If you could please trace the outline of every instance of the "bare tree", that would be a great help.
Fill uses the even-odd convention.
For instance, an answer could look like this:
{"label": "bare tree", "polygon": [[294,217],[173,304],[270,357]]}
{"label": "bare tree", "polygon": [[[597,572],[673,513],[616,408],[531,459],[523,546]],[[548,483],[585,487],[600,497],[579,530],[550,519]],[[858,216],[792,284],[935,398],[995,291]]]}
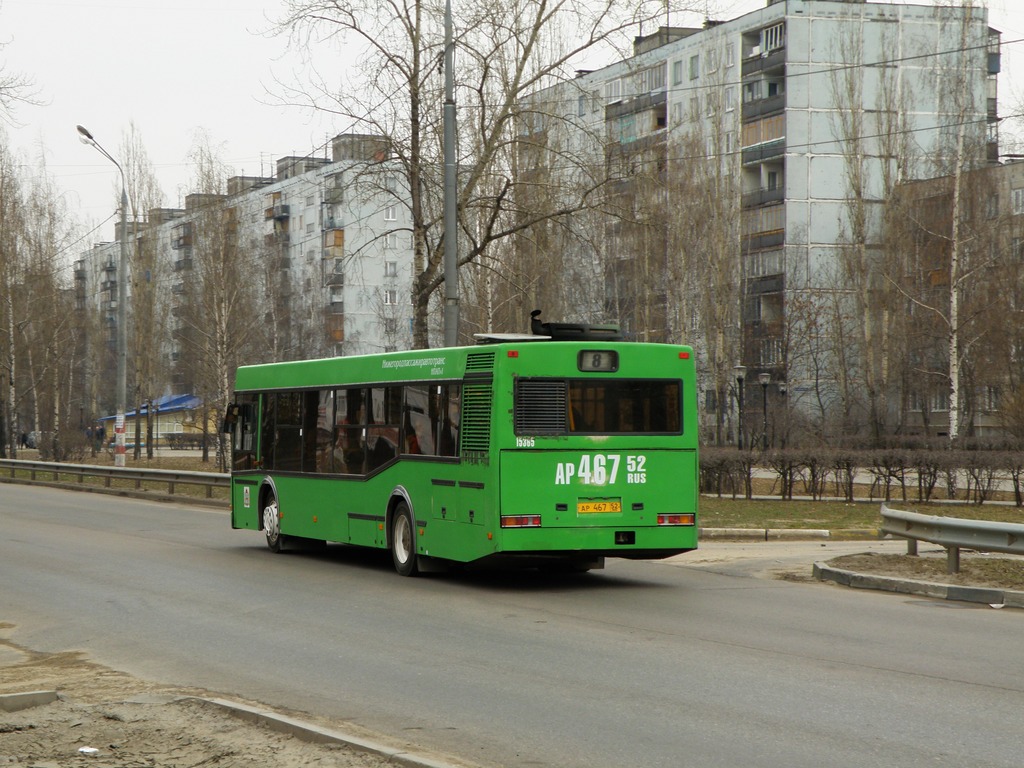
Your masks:
{"label": "bare tree", "polygon": [[[200,135],[192,151],[192,161],[196,168],[195,193],[186,199],[187,214],[191,219],[194,259],[182,296],[183,302],[178,312],[181,323],[176,334],[182,350],[182,363],[191,373],[195,393],[203,402],[202,432],[208,438],[208,426],[213,415],[223,412],[232,397],[234,371],[240,363],[259,359],[262,328],[260,266],[254,261],[258,253],[240,246],[238,212],[226,198],[223,188],[229,173],[208,138]],[[223,470],[226,459],[224,445],[220,441],[218,453]],[[208,439],[203,440],[203,459],[208,460]]]}
{"label": "bare tree", "polygon": [[[539,221],[565,215],[562,207],[531,215],[516,209],[518,179],[510,175],[517,128],[523,116],[523,97],[570,74],[573,61],[582,53],[615,40],[627,28],[663,13],[663,4],[637,0],[628,4],[609,0],[587,5],[531,0],[518,0],[504,4],[479,2],[459,5],[457,100],[462,113],[458,201],[462,237],[458,261],[464,265],[486,256],[495,244]],[[414,252],[413,292],[414,346],[425,347],[429,342],[431,298],[443,283],[441,185],[442,4],[434,0],[403,5],[369,0],[343,4],[340,0],[290,0],[280,29],[290,31],[299,45],[331,39],[357,44],[364,53],[358,85],[363,94],[341,93],[321,82],[316,92],[290,90],[287,99],[329,111],[389,139],[392,152],[404,169]],[[565,110],[547,115],[564,120]],[[576,200],[573,211],[585,203]]]}
{"label": "bare tree", "polygon": [[6,381],[0,381],[0,386],[3,390],[3,401],[4,411],[0,420],[0,455],[7,456],[7,451],[16,452],[15,427],[12,423],[17,401],[15,379],[17,372],[16,350],[18,313],[15,307],[16,286],[20,278],[18,255],[22,234],[22,192],[18,166],[5,141],[0,144],[0,291],[2,291],[0,313],[3,318],[4,347],[0,359],[0,367]]}
{"label": "bare tree", "polygon": [[[25,74],[11,71],[5,66],[0,63],[0,120],[10,124],[16,123],[15,114],[19,106],[26,105],[38,105],[42,103],[39,98],[39,92],[32,79]],[[0,43],[1,52],[7,43]]]}
{"label": "bare tree", "polygon": [[[161,298],[166,294],[159,289],[163,264],[159,258],[159,248],[155,237],[149,231],[148,212],[162,206],[164,197],[138,128],[132,121],[124,134],[119,155],[122,159],[131,218],[130,231],[121,233],[130,243],[129,262],[131,306],[130,335],[132,352],[128,356],[134,363],[133,382],[129,382],[129,391],[133,393],[136,413],[135,424],[134,457],[137,461],[141,457],[142,433],[142,406],[159,396],[166,379],[166,370],[159,367],[161,356],[157,352],[165,345],[167,308]],[[153,447],[151,435],[147,434],[147,453],[152,459]],[[146,407],[147,421],[152,419],[152,407]]]}

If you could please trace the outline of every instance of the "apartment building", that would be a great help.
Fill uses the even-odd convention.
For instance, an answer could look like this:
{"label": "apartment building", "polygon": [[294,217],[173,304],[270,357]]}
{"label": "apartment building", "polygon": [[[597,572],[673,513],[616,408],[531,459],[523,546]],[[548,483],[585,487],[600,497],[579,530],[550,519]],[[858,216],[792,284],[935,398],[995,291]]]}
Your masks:
{"label": "apartment building", "polygon": [[[791,411],[802,406],[818,410],[858,389],[871,390],[884,375],[872,345],[872,321],[864,319],[885,253],[886,204],[897,182],[947,175],[958,165],[971,170],[998,161],[998,111],[999,33],[988,27],[986,9],[878,3],[861,0],[770,0],[760,9],[731,20],[708,21],[700,28],[665,27],[635,40],[633,56],[533,95],[529,101],[523,139],[536,160],[545,148],[588,153],[607,170],[609,195],[627,215],[607,220],[597,259],[602,262],[607,314],[626,313],[620,320],[633,337],[691,342],[699,348],[709,429],[721,440],[737,394],[734,365],[745,366],[749,400],[772,397]],[[875,406],[866,395],[841,406],[850,414],[863,414]],[[843,342],[820,343],[828,313],[840,318],[830,330]],[[771,391],[759,392],[758,373],[770,375]],[[562,115],[538,128],[537,112]],[[646,200],[653,215],[639,215]]]}
{"label": "apartment building", "polygon": [[[235,176],[226,180],[225,194],[187,194],[184,208],[150,210],[146,222],[128,223],[130,274],[128,306],[130,329],[146,321],[133,305],[147,289],[154,293],[151,326],[143,344],[157,343],[157,348],[138,349],[129,341],[129,379],[136,368],[135,356],[152,356],[166,376],[166,390],[179,394],[193,391],[195,364],[188,351],[207,330],[197,285],[227,280],[247,281],[258,309],[251,315],[264,330],[264,344],[244,363],[369,353],[409,347],[411,339],[412,242],[404,180],[400,170],[389,160],[386,140],[378,136],[342,133],[331,141],[331,157],[284,157],[278,160],[274,177]],[[112,359],[117,333],[117,286],[121,231],[118,225],[113,242],[94,245],[74,264],[75,293],[79,309],[99,321],[88,342],[101,369]],[[213,252],[224,263],[239,265],[237,274],[209,275]]]}

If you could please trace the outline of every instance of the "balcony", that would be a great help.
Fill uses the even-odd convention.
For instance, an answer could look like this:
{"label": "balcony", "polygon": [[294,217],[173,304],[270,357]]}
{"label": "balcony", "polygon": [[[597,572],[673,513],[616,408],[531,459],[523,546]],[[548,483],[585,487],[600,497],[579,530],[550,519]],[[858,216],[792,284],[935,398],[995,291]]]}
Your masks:
{"label": "balcony", "polygon": [[780,47],[763,53],[758,51],[742,61],[742,76],[745,77],[751,75],[784,67],[786,58],[785,54],[786,52],[784,47]]}
{"label": "balcony", "polygon": [[743,104],[742,111],[742,117],[744,121],[750,120],[774,113],[784,111],[786,106],[786,97],[785,92],[765,98],[757,99]]}
{"label": "balcony", "polygon": [[750,235],[744,236],[741,241],[741,250],[745,253],[752,251],[782,246],[785,241],[785,230],[775,230],[773,231],[757,233]]}
{"label": "balcony", "polygon": [[289,218],[290,214],[290,206],[285,204],[278,204],[267,208],[265,211],[265,220],[281,220]]}
{"label": "balcony", "polygon": [[328,204],[340,204],[344,202],[344,190],[340,187],[333,187],[325,190],[324,195],[324,202]]}
{"label": "balcony", "polygon": [[742,199],[742,208],[751,208],[770,203],[782,202],[785,198],[785,189],[781,186],[773,188],[766,188],[743,194]]}
{"label": "balcony", "polygon": [[285,247],[290,244],[290,234],[287,232],[276,232],[265,235],[264,243],[266,247],[272,248]]}
{"label": "balcony", "polygon": [[748,278],[745,282],[745,291],[746,295],[778,294],[784,291],[785,285],[785,278],[783,274],[764,276],[753,278]]}
{"label": "balcony", "polygon": [[785,138],[781,138],[742,149],[742,161],[743,165],[757,164],[772,159],[781,157],[785,154],[786,148],[786,143]]}

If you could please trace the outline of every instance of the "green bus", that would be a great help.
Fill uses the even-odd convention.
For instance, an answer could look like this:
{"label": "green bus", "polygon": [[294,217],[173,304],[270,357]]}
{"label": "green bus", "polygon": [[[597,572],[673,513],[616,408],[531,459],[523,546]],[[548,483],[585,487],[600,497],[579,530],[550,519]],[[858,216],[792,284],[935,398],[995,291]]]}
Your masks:
{"label": "green bus", "polygon": [[480,345],[245,366],[237,370],[236,395],[224,423],[232,442],[231,527],[262,531],[271,550],[279,551],[289,542],[335,542],[390,550],[397,573],[410,576],[439,562],[474,563],[509,558],[537,567],[576,570],[604,567],[604,558],[658,559],[697,548],[698,438],[694,355],[688,346],[626,342],[586,332],[568,340],[536,335],[485,336]]}

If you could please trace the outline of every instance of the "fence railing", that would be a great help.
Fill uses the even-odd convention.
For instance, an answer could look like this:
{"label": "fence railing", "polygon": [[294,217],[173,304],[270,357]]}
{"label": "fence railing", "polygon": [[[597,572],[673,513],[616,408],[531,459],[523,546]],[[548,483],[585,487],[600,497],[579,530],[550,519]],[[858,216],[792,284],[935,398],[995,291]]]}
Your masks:
{"label": "fence railing", "polygon": [[917,541],[924,541],[937,544],[947,549],[947,573],[958,573],[960,565],[960,549],[966,548],[984,552],[997,552],[1020,555],[1024,555],[1024,524],[932,516],[892,509],[883,504],[881,508],[882,522],[881,532],[908,539],[908,554],[917,555]]}
{"label": "fence railing", "polygon": [[102,466],[7,459],[0,459],[0,482],[35,484],[83,490],[93,490],[128,495],[153,496],[151,486],[166,487],[166,495],[198,500],[196,494],[178,493],[179,485],[201,489],[203,499],[218,503],[225,501],[214,499],[214,488],[230,488],[230,475],[217,473],[109,467]]}

